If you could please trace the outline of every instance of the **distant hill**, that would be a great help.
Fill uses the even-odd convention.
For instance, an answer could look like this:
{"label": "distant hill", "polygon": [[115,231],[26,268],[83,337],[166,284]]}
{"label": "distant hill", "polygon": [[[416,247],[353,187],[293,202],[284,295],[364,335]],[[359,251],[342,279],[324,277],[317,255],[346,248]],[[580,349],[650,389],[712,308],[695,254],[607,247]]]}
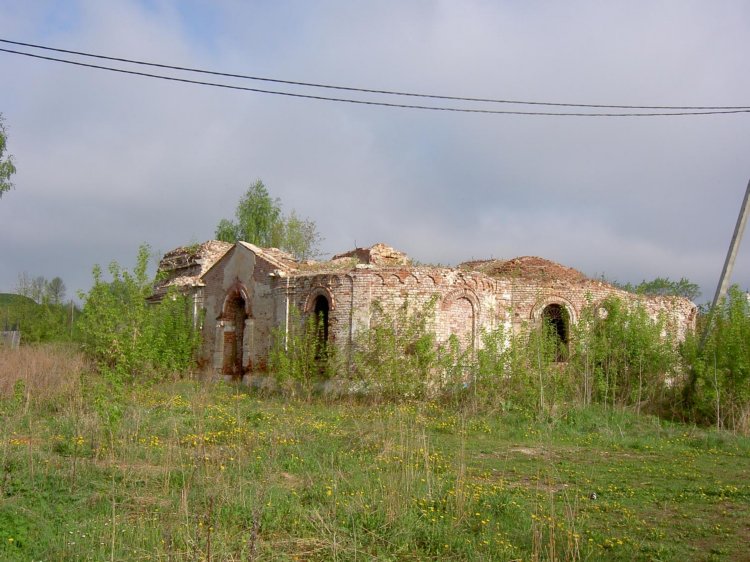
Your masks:
{"label": "distant hill", "polygon": [[26,325],[29,319],[38,316],[37,312],[40,306],[34,300],[22,295],[7,293],[0,293],[0,330],[12,329],[19,325]]}
{"label": "distant hill", "polygon": [[23,333],[22,339],[28,343],[71,339],[71,315],[70,308],[65,305],[37,304],[33,299],[21,295],[10,293],[0,293],[0,331],[18,329]]}
{"label": "distant hill", "polygon": [[27,304],[37,304],[31,298],[21,295],[10,293],[0,293],[0,307],[8,306],[9,305],[26,303]]}

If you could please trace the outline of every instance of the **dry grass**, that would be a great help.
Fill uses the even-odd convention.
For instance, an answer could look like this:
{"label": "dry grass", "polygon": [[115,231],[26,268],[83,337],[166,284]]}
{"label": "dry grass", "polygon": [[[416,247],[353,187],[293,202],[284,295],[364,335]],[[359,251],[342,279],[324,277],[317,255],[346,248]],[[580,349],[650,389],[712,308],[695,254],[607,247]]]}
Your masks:
{"label": "dry grass", "polygon": [[[22,389],[24,394],[24,402],[44,402],[50,400],[59,400],[59,397],[69,395],[77,390],[80,384],[80,377],[88,365],[82,353],[74,345],[52,344],[33,346],[23,346],[14,350],[0,346],[0,397],[8,397]],[[22,386],[18,384],[22,380]]]}

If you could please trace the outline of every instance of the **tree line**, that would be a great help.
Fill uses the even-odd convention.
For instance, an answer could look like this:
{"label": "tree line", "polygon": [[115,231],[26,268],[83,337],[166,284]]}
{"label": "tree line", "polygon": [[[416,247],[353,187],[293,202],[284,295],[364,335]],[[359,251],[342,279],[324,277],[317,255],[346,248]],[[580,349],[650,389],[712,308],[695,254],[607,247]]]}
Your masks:
{"label": "tree line", "polygon": [[66,287],[60,276],[49,280],[42,276],[33,277],[25,272],[19,275],[15,293],[7,294],[0,294],[0,327],[5,330],[20,330],[23,343],[36,343],[54,341],[69,341],[75,339],[75,320],[79,317],[81,310],[71,299],[65,303]]}

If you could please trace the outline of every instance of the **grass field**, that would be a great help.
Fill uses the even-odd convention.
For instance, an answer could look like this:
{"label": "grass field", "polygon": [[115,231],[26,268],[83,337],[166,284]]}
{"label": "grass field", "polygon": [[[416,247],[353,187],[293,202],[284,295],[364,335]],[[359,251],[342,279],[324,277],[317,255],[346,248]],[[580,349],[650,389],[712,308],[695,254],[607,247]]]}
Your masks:
{"label": "grass field", "polygon": [[14,355],[0,350],[0,560],[15,560],[581,560],[750,560],[750,439],[723,432],[670,423],[652,417],[595,408],[562,410],[552,419],[539,420],[520,412],[472,412],[470,407],[422,403],[374,405],[351,401],[292,401],[255,395],[244,387],[218,383],[181,381],[116,388],[90,373],[76,352],[63,348],[41,354],[27,347]]}

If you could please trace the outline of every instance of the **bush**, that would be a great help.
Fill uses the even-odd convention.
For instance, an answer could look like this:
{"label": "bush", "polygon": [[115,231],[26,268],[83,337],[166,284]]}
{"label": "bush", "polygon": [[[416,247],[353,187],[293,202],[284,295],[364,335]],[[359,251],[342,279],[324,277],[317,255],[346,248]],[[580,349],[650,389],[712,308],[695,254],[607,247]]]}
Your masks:
{"label": "bush", "polygon": [[323,338],[322,318],[315,318],[314,314],[304,319],[297,308],[292,308],[290,312],[289,327],[286,331],[282,328],[278,328],[273,331],[273,342],[270,354],[270,367],[282,389],[293,395],[302,392],[309,396],[317,382],[330,378],[336,374],[338,363],[338,354],[336,346],[327,344]]}
{"label": "bush", "polygon": [[[555,326],[549,321],[509,334],[505,326],[481,333],[480,349],[464,348],[454,335],[440,344],[432,327],[437,299],[433,298],[421,307],[415,307],[407,300],[397,309],[388,309],[375,302],[370,328],[359,331],[350,350],[348,369],[349,390],[358,391],[372,399],[389,401],[450,399],[458,402],[470,399],[475,407],[486,409],[519,410],[533,415],[558,416],[562,405],[600,403],[610,406],[649,406],[655,409],[662,405],[678,373],[679,364],[676,344],[664,318],[652,319],[642,304],[629,304],[611,296],[602,303],[585,307],[577,324],[570,327],[570,342],[562,342]],[[301,389],[310,389],[313,382],[337,375],[344,381],[344,366],[334,359],[335,346],[328,346],[321,354],[319,328],[311,318],[305,323],[296,312],[287,333],[277,332],[270,365],[280,384],[295,393]]]}
{"label": "bush", "polygon": [[412,308],[407,300],[394,311],[386,310],[379,302],[374,304],[375,313],[370,328],[359,333],[356,339],[352,356],[352,375],[363,387],[368,394],[391,400],[418,399],[427,397],[430,392],[436,389],[440,381],[437,376],[438,356],[435,333],[428,326],[433,317],[437,299],[433,298],[421,308]]}
{"label": "bush", "polygon": [[101,268],[97,265],[93,269],[94,284],[88,293],[80,296],[85,300],[80,325],[83,349],[95,362],[99,370],[117,380],[126,381],[140,375],[159,375],[187,371],[192,364],[199,341],[199,334],[194,326],[190,298],[176,292],[168,292],[158,304],[153,305],[147,304],[146,299],[151,293],[152,285],[146,273],[150,248],[144,245],[139,249],[136,266],[132,273],[121,268],[115,261],[108,266],[112,281],[104,281]]}
{"label": "bush", "polygon": [[744,293],[733,285],[724,301],[718,305],[708,320],[711,324],[709,333],[701,350],[697,336],[693,335],[684,343],[682,355],[686,368],[691,374],[686,391],[687,403],[697,421],[711,423],[745,433],[750,433],[750,303]]}
{"label": "bush", "polygon": [[581,317],[573,332],[574,338],[571,353],[571,366],[581,375],[578,393],[580,401],[585,404],[593,402],[624,406],[635,405],[638,409],[643,404],[657,405],[663,400],[666,391],[672,383],[679,365],[676,342],[667,326],[665,318],[652,319],[641,302],[630,306],[617,297],[609,297],[597,306],[589,305],[582,312]]}

